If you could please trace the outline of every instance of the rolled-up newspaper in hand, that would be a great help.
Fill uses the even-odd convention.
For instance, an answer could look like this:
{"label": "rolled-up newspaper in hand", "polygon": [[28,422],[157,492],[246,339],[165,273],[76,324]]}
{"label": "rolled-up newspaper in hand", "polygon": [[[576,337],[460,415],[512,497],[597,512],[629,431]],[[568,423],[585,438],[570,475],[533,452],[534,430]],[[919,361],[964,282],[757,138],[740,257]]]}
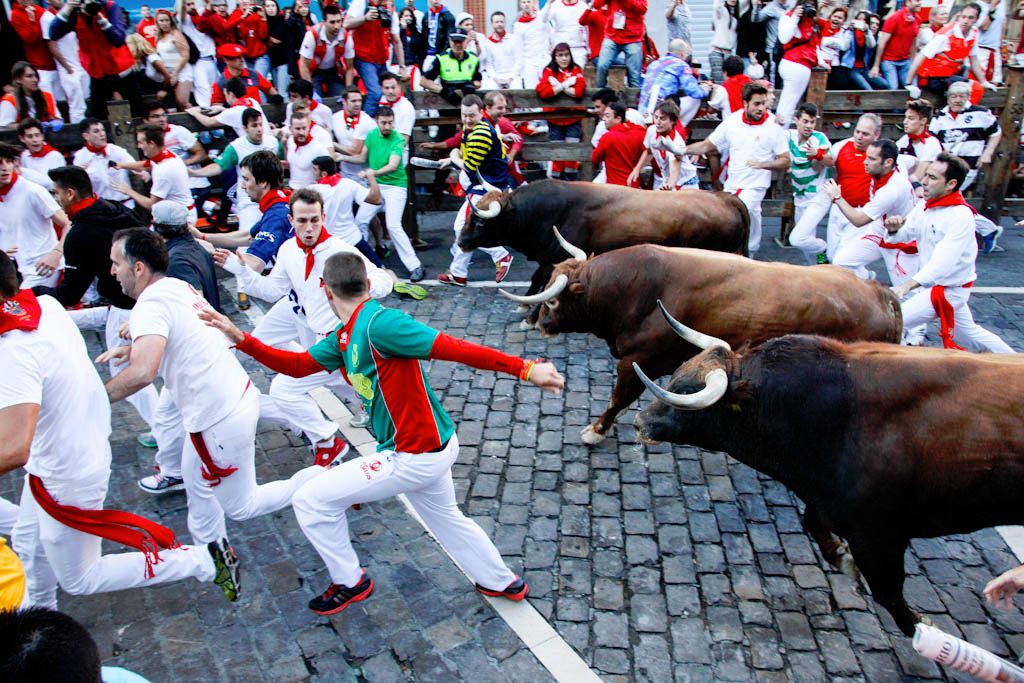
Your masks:
{"label": "rolled-up newspaper in hand", "polygon": [[913,646],[918,653],[925,657],[944,665],[991,683],[1024,683],[1024,669],[984,649],[928,625],[918,623],[913,640]]}

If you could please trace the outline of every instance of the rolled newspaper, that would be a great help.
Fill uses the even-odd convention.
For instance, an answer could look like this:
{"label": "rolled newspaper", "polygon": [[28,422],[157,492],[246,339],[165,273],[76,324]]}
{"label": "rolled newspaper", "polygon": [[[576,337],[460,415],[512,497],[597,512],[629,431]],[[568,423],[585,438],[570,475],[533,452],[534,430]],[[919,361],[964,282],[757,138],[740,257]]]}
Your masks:
{"label": "rolled newspaper", "polygon": [[1024,669],[984,649],[942,631],[932,626],[918,623],[913,640],[913,646],[918,653],[925,657],[944,665],[991,683],[1024,683]]}

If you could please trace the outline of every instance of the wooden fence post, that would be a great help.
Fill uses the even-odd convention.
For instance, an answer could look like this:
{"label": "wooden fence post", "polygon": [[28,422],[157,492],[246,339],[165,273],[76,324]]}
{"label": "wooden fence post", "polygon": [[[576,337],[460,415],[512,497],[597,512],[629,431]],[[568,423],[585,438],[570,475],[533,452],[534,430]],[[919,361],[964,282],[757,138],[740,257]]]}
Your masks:
{"label": "wooden fence post", "polygon": [[133,119],[129,102],[125,100],[111,101],[108,106],[108,114],[112,137],[111,142],[125,149],[138,159],[138,152]]}
{"label": "wooden fence post", "polygon": [[999,123],[1002,133],[1002,137],[986,174],[989,179],[981,213],[998,225],[1001,219],[1002,208],[1011,175],[1011,169],[1015,160],[1021,131],[1021,122],[1024,115],[1024,68],[1013,64],[1006,64],[1004,68],[1004,77],[1007,87],[1007,101],[1000,114]]}
{"label": "wooden fence post", "polygon": [[827,81],[829,70],[824,67],[813,67],[811,77],[805,95],[805,101],[814,103],[818,108],[819,114],[823,114],[825,107],[825,101]]}

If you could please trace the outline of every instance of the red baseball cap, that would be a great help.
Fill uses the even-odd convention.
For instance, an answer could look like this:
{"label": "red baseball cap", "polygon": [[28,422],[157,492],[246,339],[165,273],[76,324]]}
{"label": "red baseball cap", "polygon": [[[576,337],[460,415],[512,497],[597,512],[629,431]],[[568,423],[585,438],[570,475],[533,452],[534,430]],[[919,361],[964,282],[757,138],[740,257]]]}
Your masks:
{"label": "red baseball cap", "polygon": [[243,57],[245,54],[245,49],[240,45],[231,43],[227,43],[220,46],[217,50],[217,56],[221,58],[234,58]]}

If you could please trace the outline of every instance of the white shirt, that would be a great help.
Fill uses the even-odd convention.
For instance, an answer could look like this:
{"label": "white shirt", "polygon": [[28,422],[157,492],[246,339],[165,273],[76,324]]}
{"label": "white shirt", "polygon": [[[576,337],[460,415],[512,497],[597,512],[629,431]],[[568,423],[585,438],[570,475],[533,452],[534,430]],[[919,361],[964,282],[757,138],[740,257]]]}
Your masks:
{"label": "white shirt", "polygon": [[[332,112],[329,107],[313,100],[310,105],[309,110],[311,118],[314,124],[318,125],[330,131],[332,125]],[[289,127],[293,113],[293,104],[289,101],[286,107],[285,127]]]}
{"label": "white shirt", "polygon": [[313,249],[314,264],[307,279],[305,272],[306,254],[295,238],[287,240],[279,249],[274,267],[267,276],[262,276],[234,259],[232,272],[236,271],[240,290],[270,302],[276,302],[291,292],[295,292],[300,310],[295,312],[315,334],[324,335],[331,333],[340,323],[327,301],[322,278],[324,264],[331,255],[341,252],[358,254],[365,264],[370,285],[370,296],[376,299],[383,298],[392,292],[393,279],[387,272],[375,266],[356,249],[333,235]]}
{"label": "white shirt", "polygon": [[35,265],[38,259],[50,253],[58,244],[57,238],[51,219],[60,209],[52,195],[39,185],[20,176],[0,202],[0,250],[7,251],[16,246],[18,251],[13,255],[23,276],[35,275]]}
{"label": "white shirt", "polygon": [[[165,134],[164,143],[166,148],[184,161],[191,156],[191,150],[197,142],[197,137],[188,128],[175,124],[168,124]],[[205,177],[193,177],[189,176],[189,184],[190,188],[204,188],[210,185],[209,179]],[[196,169],[200,168],[202,164],[194,164],[189,167]]]}
{"label": "white shirt", "polygon": [[933,58],[938,55],[947,51],[950,47],[949,39],[951,35],[961,39],[976,39],[972,47],[968,57],[977,56],[978,52],[978,44],[977,40],[979,33],[977,27],[971,27],[966,38],[961,31],[959,24],[955,24],[953,29],[947,33],[937,33],[933,39],[921,49],[921,53],[928,58]]}
{"label": "white shirt", "polygon": [[570,48],[588,48],[588,29],[579,23],[579,19],[588,8],[587,3],[582,0],[577,0],[571,5],[562,0],[549,0],[540,12],[539,20],[546,22],[550,28],[550,42],[552,46],[562,42],[567,43]]}
{"label": "white shirt", "polygon": [[916,194],[910,182],[903,173],[896,171],[889,178],[885,185],[873,191],[870,200],[861,210],[874,221],[880,221],[878,225],[879,235],[884,229],[882,223],[887,216],[906,216],[910,214],[917,202]]}
{"label": "white shirt", "polygon": [[[680,159],[680,171],[676,187],[680,186],[692,177],[696,176],[696,169],[686,154],[677,155],[667,147],[674,149],[685,149],[686,141],[679,129],[675,128],[666,136],[660,136],[652,123],[647,129],[645,136],[644,145],[652,155],[654,162],[658,165],[663,183],[667,183],[670,176],[672,157]],[[664,144],[667,139],[668,145]]]}
{"label": "white shirt", "polygon": [[757,125],[751,125],[744,122],[744,111],[740,110],[729,115],[707,138],[722,154],[729,153],[728,174],[725,191],[734,191],[739,188],[748,189],[767,189],[771,184],[772,171],[764,169],[757,169],[747,166],[747,161],[773,161],[777,155],[788,154],[788,138],[771,113],[766,114],[767,120]]}
{"label": "white shirt", "polygon": [[991,20],[988,28],[982,31],[980,27],[981,20],[975,25],[979,27],[978,47],[996,50],[999,48],[1003,33],[1003,30],[1006,18],[1006,4],[1005,0],[1001,0],[994,10],[986,3],[982,5],[984,12],[996,14]]}
{"label": "white shirt", "polygon": [[[70,31],[59,39],[54,41],[58,50],[63,58],[77,71],[84,71],[80,61],[79,53],[80,51],[78,38],[75,31]],[[46,10],[40,18],[40,28],[44,40],[48,40],[50,33],[50,26],[56,15],[52,10]],[[56,68],[61,69],[64,68],[58,64]]]}
{"label": "white shirt", "polygon": [[523,22],[515,21],[512,26],[513,37],[516,42],[516,53],[518,57],[518,64],[517,73],[521,71],[523,64],[537,65],[546,65],[551,59],[550,30],[548,24],[538,17],[529,22]]}
{"label": "white shirt", "polygon": [[[343,56],[350,59],[354,57],[354,49],[350,42],[346,42],[347,32],[342,28],[334,40],[328,41],[326,37],[326,26],[322,24],[314,29],[318,34],[319,40],[327,46],[322,59],[316,67],[317,71],[336,67],[335,48],[339,43],[343,46]],[[299,57],[313,60],[315,52],[316,39],[312,31],[307,30],[302,41],[299,51]]]}
{"label": "white shirt", "polygon": [[945,287],[962,286],[976,279],[975,263],[977,255],[977,243],[975,237],[975,217],[970,208],[962,206],[941,207],[925,210],[926,202],[919,202],[906,218],[904,226],[894,235],[887,239],[891,242],[906,242],[916,240],[921,266],[913,279],[923,287],[930,287],[937,284]]}
{"label": "white shirt", "polygon": [[[212,36],[197,29],[190,14],[186,14],[184,20],[180,22],[183,31],[193,42],[196,46],[202,58],[215,56],[216,44]],[[197,11],[200,16],[205,13],[203,8],[197,6]]]}
{"label": "white shirt", "polygon": [[111,163],[132,163],[136,161],[126,150],[109,142],[104,149],[105,155],[94,154],[85,147],[78,149],[74,154],[72,164],[84,168],[91,179],[94,193],[99,197],[124,204],[129,207],[134,207],[134,202],[128,196],[120,192],[113,190],[110,186],[112,182],[122,182],[130,185],[128,170],[112,168]]}
{"label": "white shirt", "polygon": [[414,107],[408,99],[404,95],[394,102],[387,101],[382,97],[381,104],[392,108],[395,115],[394,130],[402,134],[407,137],[411,137],[416,118],[416,112]]}
{"label": "white shirt", "polygon": [[313,169],[312,163],[315,158],[328,155],[327,150],[320,142],[312,138],[307,138],[307,143],[301,146],[297,146],[294,137],[289,137],[286,144],[286,157],[288,162],[289,186],[293,191],[316,183],[316,175]]}
{"label": "white shirt", "polygon": [[495,40],[497,34],[492,34],[488,39],[486,48],[481,58],[481,70],[486,73],[492,78],[511,78],[518,75],[516,45],[512,33],[507,31],[501,39]]}
{"label": "white shirt", "polygon": [[353,215],[353,204],[362,204],[369,193],[368,187],[343,176],[334,186],[319,182],[313,186],[321,195],[324,201],[324,224],[330,234],[353,247],[362,239],[362,235],[358,228]]}
{"label": "white shirt", "polygon": [[191,193],[187,168],[183,161],[176,156],[158,162],[153,162],[149,168],[152,178],[151,197],[159,197],[163,200],[175,202],[189,209],[193,208],[195,203]]}
{"label": "white shirt", "polygon": [[143,336],[156,335],[166,338],[166,345],[159,366],[159,373],[181,413],[186,431],[196,434],[214,425],[235,409],[249,384],[249,377],[231,351],[226,337],[201,321],[196,314],[211,305],[185,281],[164,277],[144,289],[131,312],[130,327],[134,343]]}
{"label": "white shirt", "polygon": [[245,137],[245,132],[242,117],[245,109],[250,108],[255,109],[261,113],[262,117],[265,138],[273,136],[273,130],[270,125],[269,121],[259,103],[248,97],[237,99],[234,105],[222,111],[214,116],[218,123],[232,128],[235,132],[237,137]]}
{"label": "white shirt", "polygon": [[[897,166],[900,171],[908,175],[916,168],[918,161],[935,161],[942,150],[942,146],[937,137],[930,135],[924,140],[911,142],[908,135],[904,134],[896,143],[900,153],[897,158]],[[903,151],[913,149],[913,155]]]}
{"label": "white shirt", "polygon": [[[18,109],[13,99],[15,95],[11,95],[9,99],[0,100],[0,126],[11,126],[18,122]],[[28,117],[36,118],[35,104],[33,98],[28,98],[27,105]],[[60,118],[60,111],[56,110],[57,117]]]}
{"label": "white shirt", "polygon": [[39,406],[38,418],[25,470],[48,481],[90,481],[108,476],[111,457],[108,438],[110,434],[110,404],[103,384],[88,354],[82,335],[60,303],[50,296],[42,296],[38,298],[41,310],[40,325],[35,331],[13,330],[0,336],[0,349],[4,370],[0,374],[0,409],[22,404],[35,404]]}
{"label": "white shirt", "polygon": [[27,169],[46,176],[49,170],[67,165],[64,157],[59,151],[54,150],[41,157],[33,157],[26,148],[21,154],[21,165],[23,170]]}
{"label": "white shirt", "polygon": [[[350,128],[345,117],[345,110],[339,110],[333,114],[332,126],[335,138],[340,145],[349,146],[356,140],[363,141],[368,133],[376,128],[375,121],[364,112],[360,112],[355,124]],[[339,165],[339,171],[344,177],[354,180],[358,180],[358,173],[365,168],[365,164],[358,164],[342,161]]]}

